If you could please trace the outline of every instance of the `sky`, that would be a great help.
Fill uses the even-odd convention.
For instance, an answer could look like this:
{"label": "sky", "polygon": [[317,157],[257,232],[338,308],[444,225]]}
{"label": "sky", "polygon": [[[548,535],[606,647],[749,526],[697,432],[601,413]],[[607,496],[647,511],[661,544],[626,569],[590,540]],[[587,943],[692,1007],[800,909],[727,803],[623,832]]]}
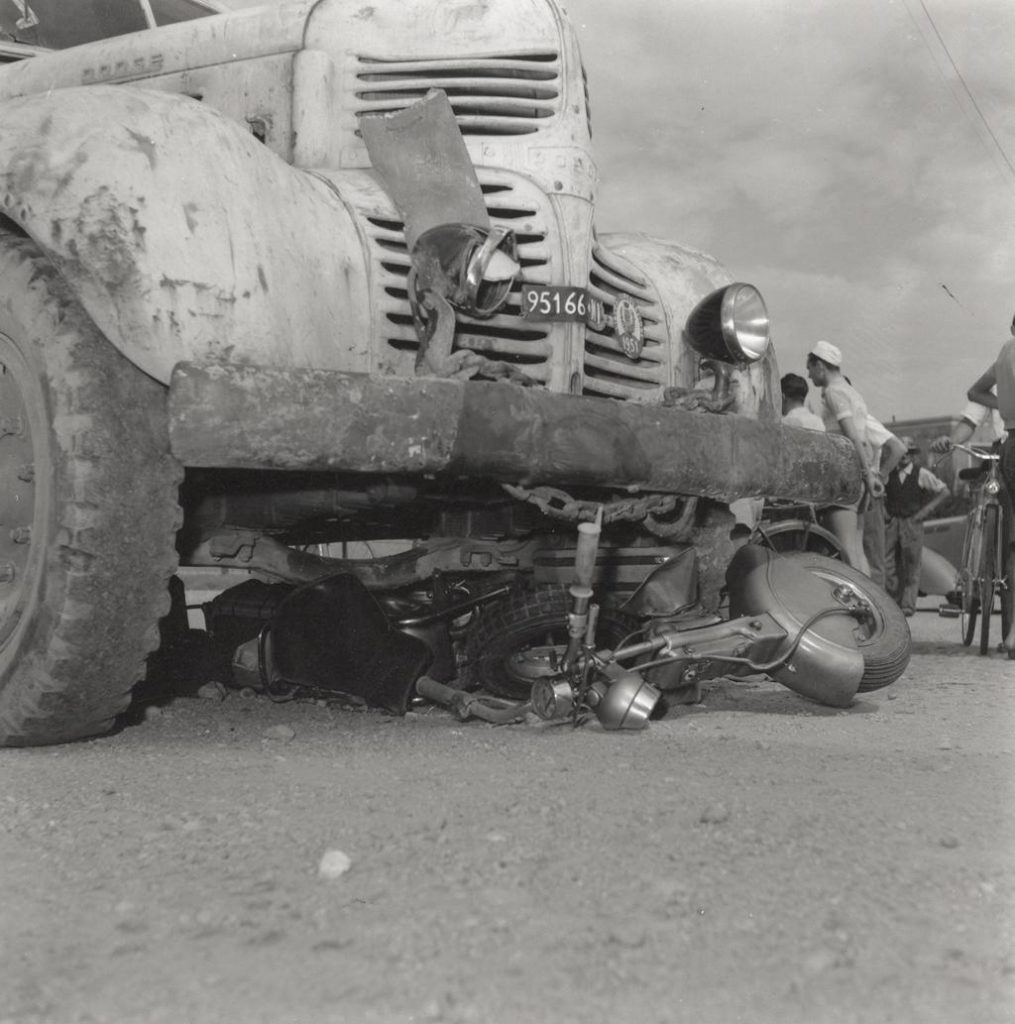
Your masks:
{"label": "sky", "polygon": [[999,0],[563,0],[580,39],[589,79],[595,145],[600,174],[596,223],[601,231],[641,231],[711,253],[735,278],[758,285],[767,302],[780,371],[804,373],[805,354],[817,339],[830,340],[844,351],[843,369],[883,422],[958,414],[968,387],[995,358],[1015,311],[1015,73],[1007,65],[1015,51],[1015,2]]}

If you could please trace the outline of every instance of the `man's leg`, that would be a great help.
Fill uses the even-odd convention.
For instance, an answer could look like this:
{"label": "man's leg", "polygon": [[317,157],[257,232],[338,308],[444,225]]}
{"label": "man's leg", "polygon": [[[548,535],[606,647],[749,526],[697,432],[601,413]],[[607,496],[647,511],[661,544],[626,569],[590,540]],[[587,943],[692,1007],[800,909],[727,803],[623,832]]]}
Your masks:
{"label": "man's leg", "polygon": [[899,519],[899,556],[898,563],[899,585],[899,603],[905,615],[910,616],[915,612],[918,595],[920,566],[923,542],[923,525],[912,518]]}
{"label": "man's leg", "polygon": [[871,503],[863,518],[863,549],[868,561],[871,579],[880,586],[886,589],[886,548],[884,506],[884,498],[875,498]]}
{"label": "man's leg", "polygon": [[897,604],[901,604],[900,577],[898,562],[899,536],[899,519],[893,516],[887,519],[885,525],[885,589]]}
{"label": "man's leg", "polygon": [[855,507],[832,506],[823,510],[824,525],[834,534],[843,550],[847,564],[862,571],[864,564],[859,533],[859,515]]}

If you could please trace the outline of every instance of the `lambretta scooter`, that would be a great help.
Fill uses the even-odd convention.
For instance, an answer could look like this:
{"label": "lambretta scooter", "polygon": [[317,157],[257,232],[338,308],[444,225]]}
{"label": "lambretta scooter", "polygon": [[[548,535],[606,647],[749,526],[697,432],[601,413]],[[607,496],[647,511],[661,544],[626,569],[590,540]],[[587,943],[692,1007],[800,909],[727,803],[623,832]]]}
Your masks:
{"label": "lambretta scooter", "polygon": [[[528,639],[484,641],[484,648],[498,648],[491,660],[468,666],[466,685],[451,685],[452,673],[433,636],[445,636],[449,622],[467,620],[466,632],[488,622],[504,624],[496,601],[510,602],[512,587],[495,588],[443,606],[423,618],[394,618],[353,574],[337,574],[298,588],[267,587],[252,595],[265,624],[235,649],[234,676],[280,700],[300,695],[347,695],[394,714],[404,714],[416,697],[449,707],[460,719],[478,718],[498,724],[523,720],[531,712],[550,722],[597,720],[605,730],[640,729],[669,704],[699,702],[705,680],[765,675],[816,703],[845,708],[860,693],[894,683],[908,665],[911,641],[907,621],[891,598],[867,577],[839,561],[809,552],[781,554],[759,545],[744,545],[733,556],[726,572],[727,615],[704,613],[698,603],[695,554],[691,548],[653,568],[625,602],[609,608],[611,647],[596,642],[601,606],[593,600],[600,523],[580,523],[571,585],[551,590],[554,626],[546,631],[544,619],[528,630]],[[491,671],[506,664],[513,668],[513,700]],[[211,614],[213,636],[223,634],[222,623],[240,619],[219,612]],[[240,591],[254,583],[239,586],[229,606],[242,604]],[[617,631],[618,621],[631,626],[626,635]]]}
{"label": "lambretta scooter", "polygon": [[889,598],[868,579],[834,560],[811,554],[783,556],[758,545],[743,545],[732,558],[726,576],[730,617],[698,614],[689,606],[685,571],[674,562],[654,569],[622,607],[642,625],[614,649],[600,649],[595,641],[599,606],[594,602],[592,584],[600,531],[597,523],[582,523],[579,532],[564,645],[543,656],[527,702],[511,704],[483,700],[424,677],[417,684],[417,693],[453,708],[463,718],[471,715],[496,722],[514,720],[530,710],[546,721],[580,723],[594,716],[605,730],[642,729],[662,705],[661,700],[699,701],[703,680],[763,674],[807,698],[832,707],[847,707],[859,691],[876,689],[895,681],[908,664],[910,641],[908,626]]}

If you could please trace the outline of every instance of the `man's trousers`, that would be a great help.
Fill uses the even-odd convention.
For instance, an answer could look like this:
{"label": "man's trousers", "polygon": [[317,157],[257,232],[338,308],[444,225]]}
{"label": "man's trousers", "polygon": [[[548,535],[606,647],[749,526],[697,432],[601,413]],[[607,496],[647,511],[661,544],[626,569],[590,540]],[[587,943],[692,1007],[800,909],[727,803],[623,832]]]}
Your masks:
{"label": "man's trousers", "polygon": [[907,615],[914,614],[918,595],[924,529],[922,523],[912,518],[888,517],[885,529],[886,569],[886,589]]}

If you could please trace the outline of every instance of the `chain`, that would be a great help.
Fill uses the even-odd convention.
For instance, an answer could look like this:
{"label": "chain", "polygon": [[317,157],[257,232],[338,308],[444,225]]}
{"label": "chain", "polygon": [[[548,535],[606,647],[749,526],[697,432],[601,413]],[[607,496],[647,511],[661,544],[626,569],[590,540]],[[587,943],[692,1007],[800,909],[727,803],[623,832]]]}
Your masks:
{"label": "chain", "polygon": [[604,524],[622,521],[642,521],[651,516],[663,516],[673,511],[680,499],[675,495],[652,494],[636,498],[624,498],[606,503],[578,500],[563,490],[546,486],[529,489],[519,485],[503,484],[504,490],[514,498],[535,505],[545,516],[569,522],[595,521],[598,510],[602,508],[602,520]]}

